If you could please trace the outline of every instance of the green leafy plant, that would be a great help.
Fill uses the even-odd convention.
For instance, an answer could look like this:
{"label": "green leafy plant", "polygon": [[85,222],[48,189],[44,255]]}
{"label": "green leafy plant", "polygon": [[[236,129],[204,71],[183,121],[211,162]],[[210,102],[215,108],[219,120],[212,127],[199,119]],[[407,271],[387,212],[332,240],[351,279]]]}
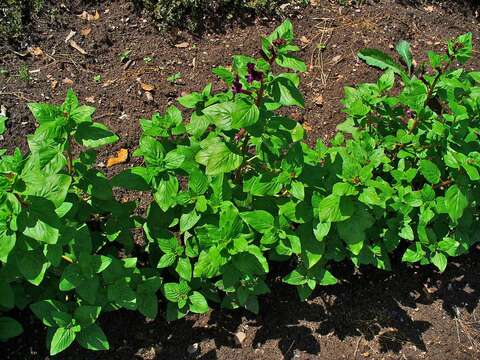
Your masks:
{"label": "green leafy plant", "polygon": [[124,50],[123,52],[119,53],[119,57],[121,62],[125,62],[129,60],[132,52],[132,50]]}
{"label": "green leafy plant", "polygon": [[22,64],[19,69],[18,72],[19,79],[27,83],[29,83],[31,79],[30,73],[29,70],[28,65],[24,64]]}
{"label": "green leafy plant", "polygon": [[98,74],[94,76],[93,79],[97,84],[101,82],[102,80],[102,78],[100,74]]}
{"label": "green leafy plant", "polygon": [[145,64],[149,64],[153,62],[154,58],[153,60],[153,57],[149,56],[147,56],[143,58],[143,60]]}
{"label": "green leafy plant", "polygon": [[178,80],[180,80],[182,77],[182,73],[180,72],[178,72],[168,77],[167,80],[168,81],[173,84],[176,84]]}
{"label": "green leafy plant", "polygon": [[[231,68],[219,66],[212,72],[227,84],[223,91],[212,91],[212,84],[177,99],[190,118],[186,122],[179,107],[173,106],[140,121],[142,135],[133,156],[142,158],[139,165],[127,169],[110,179],[95,168],[95,149],[118,140],[103,124],[91,122],[94,108],[80,104],[71,89],[63,105],[29,104],[30,109],[40,125],[28,139],[30,153],[0,151],[0,341],[20,334],[23,326],[7,314],[11,308],[30,308],[48,329],[47,343],[52,356],[64,350],[75,341],[89,350],[107,350],[110,345],[96,321],[103,312],[121,309],[136,310],[150,319],[162,311],[168,320],[180,319],[190,313],[206,313],[211,302],[227,309],[243,308],[259,313],[259,296],[269,292],[267,277],[273,262],[283,262],[289,271],[282,281],[295,286],[301,299],[307,298],[316,287],[338,283],[330,267],[333,262],[352,261],[355,266],[367,265],[390,271],[392,257],[399,256],[406,263],[432,264],[443,272],[450,257],[465,254],[479,239],[479,156],[480,73],[455,66],[466,62],[472,53],[472,34],[465,34],[449,42],[446,54],[429,53],[428,61],[415,66],[408,42],[400,42],[396,48],[404,65],[378,50],[366,49],[358,54],[368,64],[385,70],[377,82],[345,88],[344,109],[347,117],[328,147],[320,141],[312,148],[303,141],[303,126],[285,115],[284,107],[304,107],[299,74],[307,69],[304,63],[293,55],[300,48],[295,45],[292,24],[287,20],[262,41],[261,57],[234,55]],[[152,193],[146,214],[136,215],[136,203],[120,203],[114,197],[114,188]],[[131,230],[143,231],[145,246],[134,244]]]}

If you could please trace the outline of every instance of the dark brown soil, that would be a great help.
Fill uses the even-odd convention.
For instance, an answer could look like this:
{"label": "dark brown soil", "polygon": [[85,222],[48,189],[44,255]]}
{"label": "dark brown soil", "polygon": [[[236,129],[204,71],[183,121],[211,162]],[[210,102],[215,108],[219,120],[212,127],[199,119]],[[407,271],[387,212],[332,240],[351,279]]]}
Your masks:
{"label": "dark brown soil", "polygon": [[[91,353],[75,347],[58,357],[66,359],[178,359],[182,358],[225,359],[475,359],[480,357],[480,324],[475,315],[480,297],[480,253],[476,251],[451,263],[443,276],[425,268],[409,269],[399,264],[392,274],[364,268],[360,274],[346,265],[340,265],[335,274],[343,274],[344,284],[319,290],[310,302],[304,303],[298,301],[294,290],[273,282],[273,293],[262,300],[261,315],[257,317],[245,313],[214,310],[206,316],[195,316],[170,324],[161,319],[148,323],[138,314],[127,312],[105,314],[101,321],[111,343],[112,351],[105,353]],[[255,24],[245,27],[235,26],[220,34],[208,34],[199,39],[181,31],[160,35],[148,21],[135,13],[129,0],[102,1],[98,7],[58,7],[55,14],[63,21],[52,21],[49,17],[35,24],[28,45],[41,48],[44,56],[30,56],[26,50],[0,47],[0,67],[9,71],[10,77],[0,77],[0,104],[7,107],[9,116],[8,129],[1,144],[11,150],[16,146],[26,151],[25,135],[34,131],[35,123],[26,106],[28,101],[62,101],[70,80],[81,101],[93,102],[97,109],[96,120],[106,124],[121,137],[119,143],[101,150],[97,165],[104,166],[107,158],[120,148],[135,149],[139,138],[138,119],[163,110],[184,92],[198,90],[211,80],[217,90],[223,87],[209,71],[215,65],[228,65],[232,54],[259,55],[259,36],[268,34],[279,22],[268,19],[258,19]],[[474,11],[454,5],[446,6],[429,5],[415,6],[396,0],[384,0],[357,8],[339,6],[336,1],[311,1],[319,5],[309,7],[293,18],[298,43],[303,49],[300,55],[309,65],[309,72],[303,76],[302,89],[306,98],[306,110],[292,112],[292,116],[303,123],[312,144],[318,138],[328,141],[343,118],[341,103],[343,87],[376,79],[378,72],[357,61],[356,52],[365,47],[375,47],[389,52],[400,38],[410,41],[418,63],[429,49],[443,50],[446,40],[471,30],[477,46],[474,59],[467,66],[480,70],[479,47],[479,23]],[[25,335],[2,346],[8,359],[45,359],[45,331],[38,322],[25,315]],[[84,56],[64,41],[71,30],[77,31],[72,39],[88,53]],[[153,102],[148,102],[138,82],[154,85]],[[100,20],[89,22],[76,16],[86,10],[93,14],[98,8]],[[236,346],[232,335],[241,330],[247,335],[242,347]],[[126,69],[118,55],[125,50],[130,50],[131,65]],[[30,81],[18,77],[19,69],[26,65],[30,71]],[[183,77],[175,84],[168,82],[166,77],[180,71]],[[199,352],[189,356],[187,347],[199,343]],[[126,164],[105,171],[112,173],[133,164],[135,159]],[[89,27],[92,31],[84,37],[80,31]],[[101,76],[100,84],[93,81],[96,74]],[[148,64],[142,59],[148,56],[154,60]],[[185,41],[189,47],[175,47]],[[324,44],[321,54],[316,44]]]}

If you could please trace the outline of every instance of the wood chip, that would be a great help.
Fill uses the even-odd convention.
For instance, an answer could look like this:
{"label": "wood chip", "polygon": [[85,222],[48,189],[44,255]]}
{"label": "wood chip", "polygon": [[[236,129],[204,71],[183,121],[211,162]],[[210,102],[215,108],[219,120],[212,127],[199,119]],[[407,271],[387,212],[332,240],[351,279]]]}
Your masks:
{"label": "wood chip", "polygon": [[126,162],[128,158],[128,150],[123,148],[117,152],[116,156],[112,157],[110,157],[107,161],[107,167],[111,167],[115,165],[121,164]]}
{"label": "wood chip", "polygon": [[93,15],[88,13],[87,11],[83,11],[80,15],[76,15],[83,20],[90,21],[96,21],[100,19],[100,15],[97,9]]}
{"label": "wood chip", "polygon": [[300,39],[300,41],[304,44],[308,44],[310,41],[306,36],[302,36]]}
{"label": "wood chip", "polygon": [[54,90],[55,90],[58,84],[58,81],[57,80],[53,80],[51,83],[51,89]]}
{"label": "wood chip", "polygon": [[87,28],[82,28],[80,31],[81,36],[85,37],[89,35],[90,34],[92,30],[91,27],[85,27]]}
{"label": "wood chip", "polygon": [[70,46],[82,54],[85,55],[87,54],[87,52],[77,44],[74,40],[70,40],[69,43]]}
{"label": "wood chip", "polygon": [[244,332],[237,332],[234,336],[236,344],[239,346],[243,346],[242,345],[245,340],[247,336]]}
{"label": "wood chip", "polygon": [[187,42],[181,42],[183,43],[176,44],[175,47],[180,48],[185,48],[189,47],[189,43]]}
{"label": "wood chip", "polygon": [[72,30],[71,30],[65,39],[65,43],[68,43],[76,34],[76,32]]}

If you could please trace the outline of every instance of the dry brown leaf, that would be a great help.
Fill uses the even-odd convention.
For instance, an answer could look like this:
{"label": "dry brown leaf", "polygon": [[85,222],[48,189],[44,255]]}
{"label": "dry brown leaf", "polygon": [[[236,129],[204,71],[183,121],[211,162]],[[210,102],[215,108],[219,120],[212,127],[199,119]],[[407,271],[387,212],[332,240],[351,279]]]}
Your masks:
{"label": "dry brown leaf", "polygon": [[33,56],[39,57],[44,55],[44,54],[43,50],[39,47],[29,47],[28,50],[29,53]]}
{"label": "dry brown leaf", "polygon": [[57,87],[58,83],[58,82],[57,80],[53,80],[51,83],[51,89],[53,90]]}
{"label": "dry brown leaf", "polygon": [[69,42],[70,46],[82,54],[85,55],[87,54],[87,52],[77,44],[74,40],[70,40]]}
{"label": "dry brown leaf", "polygon": [[80,31],[81,36],[85,37],[89,35],[90,34],[92,30],[91,27],[85,27],[87,28],[82,28]]}
{"label": "dry brown leaf", "polygon": [[90,21],[94,21],[99,20],[100,16],[100,15],[97,9],[93,15],[88,13],[87,11],[83,11],[80,15],[76,15],[83,20]]}
{"label": "dry brown leaf", "polygon": [[424,9],[425,11],[430,13],[434,11],[435,9],[435,7],[431,5],[427,6],[425,6]]}
{"label": "dry brown leaf", "polygon": [[300,39],[300,41],[304,44],[308,44],[310,41],[306,36],[302,36]]}
{"label": "dry brown leaf", "polygon": [[153,85],[141,82],[140,83],[142,90],[147,91],[145,92],[150,92],[154,90],[154,86]]}
{"label": "dry brown leaf", "polygon": [[128,157],[128,150],[123,148],[117,152],[117,153],[115,157],[110,157],[107,161],[107,167],[111,167],[115,165],[121,164],[126,162]]}
{"label": "dry brown leaf", "polygon": [[324,100],[322,95],[319,95],[313,98],[313,102],[318,106],[323,106],[323,104]]}
{"label": "dry brown leaf", "polygon": [[331,63],[334,65],[341,61],[342,60],[342,56],[340,55],[338,55],[336,56],[331,59]]}
{"label": "dry brown leaf", "polygon": [[183,43],[176,44],[175,47],[180,48],[186,48],[190,45],[189,44],[188,42],[181,42]]}
{"label": "dry brown leaf", "polygon": [[308,123],[304,122],[302,125],[302,127],[303,127],[306,132],[307,130],[307,132],[312,130],[313,129]]}
{"label": "dry brown leaf", "polygon": [[68,78],[66,78],[62,80],[63,84],[64,84],[68,86],[72,86],[74,82],[74,81]]}

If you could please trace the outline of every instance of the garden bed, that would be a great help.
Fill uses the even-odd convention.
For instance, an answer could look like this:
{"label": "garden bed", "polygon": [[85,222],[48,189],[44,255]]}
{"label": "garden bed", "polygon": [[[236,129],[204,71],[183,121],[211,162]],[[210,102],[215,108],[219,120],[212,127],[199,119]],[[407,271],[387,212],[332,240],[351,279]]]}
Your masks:
{"label": "garden bed", "polygon": [[[195,316],[169,324],[161,319],[147,323],[140,315],[124,311],[103,316],[101,323],[111,342],[111,353],[88,353],[76,346],[60,356],[66,358],[155,358],[189,356],[207,359],[262,358],[268,359],[287,358],[404,358],[465,359],[478,357],[478,323],[474,314],[478,306],[479,270],[478,252],[456,259],[441,276],[431,268],[406,268],[398,263],[391,274],[362,268],[360,273],[345,265],[336,265],[345,283],[317,291],[312,300],[300,304],[293,290],[275,286],[277,279],[270,279],[274,291],[261,301],[261,312],[258,317],[245,313],[214,310],[207,315]],[[104,123],[120,137],[120,142],[100,150],[97,165],[111,175],[138,162],[135,158],[123,165],[105,169],[106,160],[122,147],[131,151],[137,147],[140,131],[137,119],[162,111],[183,93],[201,89],[207,82],[216,80],[210,71],[213,66],[227,65],[232,54],[259,55],[258,38],[269,33],[278,23],[268,19],[258,19],[248,27],[235,26],[221,34],[210,34],[198,39],[184,32],[172,32],[160,36],[149,22],[135,14],[129,1],[106,2],[98,7],[74,7],[61,10],[62,21],[40,20],[29,40],[30,50],[2,48],[0,67],[11,74],[3,79],[0,89],[0,105],[6,106],[9,119],[3,142],[10,151],[17,146],[26,151],[26,134],[34,132],[35,124],[26,105],[27,101],[61,102],[68,87],[72,87],[82,101],[97,107],[96,120]],[[411,41],[414,53],[422,57],[427,49],[441,50],[445,41],[473,29],[474,41],[478,46],[478,21],[472,11],[464,13],[452,8],[429,5],[413,7],[390,1],[353,8],[327,2],[308,8],[293,18],[298,44],[303,48],[299,56],[306,61],[309,71],[302,76],[302,90],[306,99],[306,110],[297,110],[288,114],[303,125],[311,144],[318,138],[328,141],[343,118],[341,101],[344,86],[375,80],[379,73],[357,60],[356,53],[367,46],[390,52],[398,40]],[[31,331],[7,344],[9,358],[43,358],[45,332],[38,320],[32,320],[33,336]],[[236,345],[234,337],[238,331],[247,335],[241,346]],[[478,69],[480,64],[477,51],[467,68]],[[153,85],[152,99],[147,99],[145,85]],[[190,356],[187,348],[199,344],[199,351]],[[90,21],[77,16],[84,11],[92,15]],[[130,199],[131,193],[121,193],[122,200]],[[214,89],[221,89],[222,84],[214,81]],[[181,72],[177,80],[166,78]],[[71,29],[77,33],[66,41]],[[273,273],[284,275],[281,268]],[[77,50],[69,41],[75,41]]]}

